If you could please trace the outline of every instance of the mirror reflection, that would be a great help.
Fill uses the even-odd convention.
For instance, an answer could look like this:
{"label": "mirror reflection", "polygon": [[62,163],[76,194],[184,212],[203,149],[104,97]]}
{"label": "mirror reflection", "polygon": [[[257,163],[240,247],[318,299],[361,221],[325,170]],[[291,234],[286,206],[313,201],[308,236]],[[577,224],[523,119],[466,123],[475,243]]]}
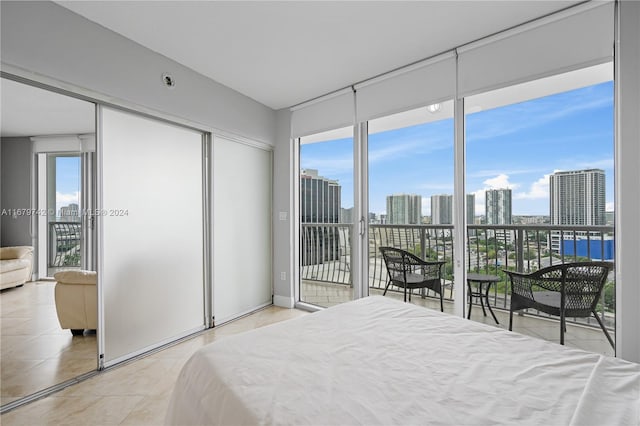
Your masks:
{"label": "mirror reflection", "polygon": [[97,294],[92,242],[93,223],[84,213],[92,207],[95,142],[95,104],[2,78],[1,83],[1,129],[0,150],[1,172],[0,205],[0,291],[1,355],[0,376],[1,402],[3,406],[96,369],[97,365]]}

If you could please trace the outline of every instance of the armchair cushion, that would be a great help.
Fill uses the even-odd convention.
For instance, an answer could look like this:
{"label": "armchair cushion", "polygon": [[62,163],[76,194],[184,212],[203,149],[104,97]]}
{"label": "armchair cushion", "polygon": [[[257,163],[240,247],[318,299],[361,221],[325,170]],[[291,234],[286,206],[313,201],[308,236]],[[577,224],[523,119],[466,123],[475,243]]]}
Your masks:
{"label": "armchair cushion", "polygon": [[96,272],[92,271],[74,270],[55,272],[54,277],[57,282],[55,288],[55,295],[56,311],[61,328],[66,329],[71,329],[73,333],[83,330],[92,330],[97,328],[97,305]]}
{"label": "armchair cushion", "polygon": [[57,282],[61,282],[67,284],[75,284],[96,285],[96,271],[76,270],[67,270],[54,273],[54,278]]}

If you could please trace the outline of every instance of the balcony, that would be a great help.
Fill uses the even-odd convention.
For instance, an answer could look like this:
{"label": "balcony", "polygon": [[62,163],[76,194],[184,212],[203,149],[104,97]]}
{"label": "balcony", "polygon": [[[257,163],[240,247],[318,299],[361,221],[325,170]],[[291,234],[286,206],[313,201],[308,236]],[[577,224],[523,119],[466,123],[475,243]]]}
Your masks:
{"label": "balcony", "polygon": [[81,243],[82,231],[80,222],[58,221],[53,222],[49,222],[49,239],[48,262],[48,276],[53,276],[54,273],[60,270],[79,269],[81,265]]}
{"label": "balcony", "polygon": [[[508,328],[509,300],[509,283],[503,269],[530,272],[550,265],[582,260],[613,260],[613,226],[509,225],[468,225],[467,230],[467,271],[497,275],[502,279],[491,288],[490,303],[500,322],[500,327]],[[353,296],[351,281],[351,224],[301,224],[301,300],[325,307],[351,300]],[[408,250],[426,259],[442,260],[447,263],[443,269],[445,289],[445,311],[453,313],[453,301],[457,294],[453,280],[453,225],[369,225],[369,294],[382,294],[387,281],[387,273],[379,251],[380,246],[392,246]],[[594,318],[568,318],[567,345],[611,355],[613,351]],[[559,341],[559,319],[533,310],[528,310],[514,319],[514,330],[555,342]],[[611,273],[599,303],[599,313],[613,337],[615,322],[615,274]],[[435,294],[413,294],[412,303],[440,309]],[[472,309],[472,319],[494,325],[492,317],[482,317],[482,309]],[[387,296],[402,298],[401,293],[390,288]]]}

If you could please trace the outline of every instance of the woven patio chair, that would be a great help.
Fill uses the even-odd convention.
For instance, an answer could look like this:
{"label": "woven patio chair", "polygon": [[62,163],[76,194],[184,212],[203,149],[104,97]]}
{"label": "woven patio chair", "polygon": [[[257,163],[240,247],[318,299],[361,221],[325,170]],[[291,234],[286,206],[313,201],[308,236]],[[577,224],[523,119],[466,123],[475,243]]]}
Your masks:
{"label": "woven patio chair", "polygon": [[391,247],[379,247],[384,260],[388,274],[388,280],[383,295],[386,295],[389,286],[393,285],[404,289],[404,301],[407,302],[407,290],[409,290],[409,301],[411,301],[412,289],[423,288],[432,290],[439,294],[441,311],[443,311],[443,295],[441,279],[441,270],[445,262],[441,261],[425,261],[407,251]]}
{"label": "woven patio chair", "polygon": [[585,317],[594,316],[607,338],[612,347],[616,346],[596,311],[596,307],[609,273],[613,266],[610,262],[574,262],[550,266],[528,274],[504,270],[509,275],[511,283],[511,293],[509,331],[513,328],[513,312],[527,308],[532,308],[548,314],[560,317],[560,344],[564,345],[564,334],[566,330],[566,317]]}

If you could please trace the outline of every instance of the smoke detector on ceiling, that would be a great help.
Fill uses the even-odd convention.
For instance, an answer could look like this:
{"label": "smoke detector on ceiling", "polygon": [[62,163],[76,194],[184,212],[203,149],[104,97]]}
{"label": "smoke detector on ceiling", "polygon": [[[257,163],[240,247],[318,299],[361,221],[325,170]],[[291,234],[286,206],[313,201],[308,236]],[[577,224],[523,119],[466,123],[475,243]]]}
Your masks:
{"label": "smoke detector on ceiling", "polygon": [[169,88],[174,88],[176,83],[174,77],[169,73],[163,73],[162,76],[162,81],[165,86]]}

